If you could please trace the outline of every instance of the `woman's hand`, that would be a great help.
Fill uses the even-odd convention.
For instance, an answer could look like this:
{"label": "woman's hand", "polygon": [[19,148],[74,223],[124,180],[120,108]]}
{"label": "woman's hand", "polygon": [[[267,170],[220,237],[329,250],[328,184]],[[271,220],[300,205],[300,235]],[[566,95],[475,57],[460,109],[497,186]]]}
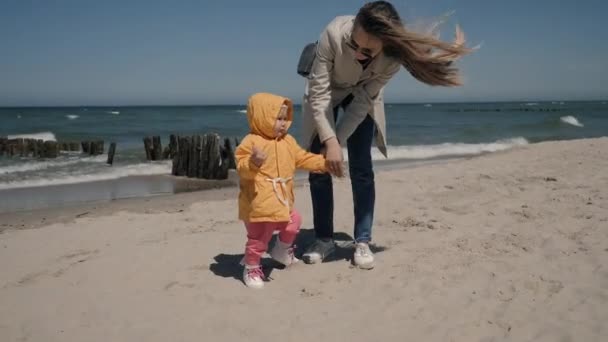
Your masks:
{"label": "woman's hand", "polygon": [[325,149],[324,153],[326,160],[327,168],[330,173],[335,176],[340,177],[344,177],[344,161],[343,152],[341,147],[336,137],[334,137],[325,141]]}

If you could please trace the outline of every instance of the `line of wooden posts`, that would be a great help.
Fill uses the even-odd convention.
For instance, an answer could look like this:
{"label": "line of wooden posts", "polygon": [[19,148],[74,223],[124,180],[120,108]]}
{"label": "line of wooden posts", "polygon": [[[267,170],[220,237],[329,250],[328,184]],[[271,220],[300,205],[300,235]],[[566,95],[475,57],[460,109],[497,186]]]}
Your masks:
{"label": "line of wooden posts", "polygon": [[[229,169],[236,169],[234,152],[239,140],[221,139],[218,134],[210,133],[211,134],[186,136],[171,135],[169,139],[169,145],[163,150],[160,136],[144,137],[143,142],[147,161],[167,160],[172,159],[172,175],[208,179],[227,179]],[[52,158],[58,157],[61,151],[80,152],[90,155],[100,155],[104,153],[104,141],[100,140],[95,141],[69,142],[46,141],[26,138],[9,139],[0,137],[0,156],[17,157]],[[112,165],[116,149],[116,143],[111,143],[108,152],[108,164]]]}
{"label": "line of wooden posts", "polygon": [[24,138],[19,138],[11,139],[0,137],[0,156],[15,157],[54,158],[58,157],[61,151],[76,152],[81,152],[92,155],[99,155],[104,153],[104,141],[99,140],[95,141],[69,142],[46,141],[38,139]]}
{"label": "line of wooden posts", "polygon": [[211,134],[186,136],[171,135],[169,139],[169,145],[163,149],[160,136],[146,137],[143,140],[147,160],[161,160],[172,159],[172,175],[177,176],[185,176],[191,178],[214,179],[226,179],[230,169],[236,169],[236,165],[234,152],[235,148],[238,144],[238,140],[234,140],[234,146],[232,140],[228,138],[221,139],[219,135],[211,132]]}

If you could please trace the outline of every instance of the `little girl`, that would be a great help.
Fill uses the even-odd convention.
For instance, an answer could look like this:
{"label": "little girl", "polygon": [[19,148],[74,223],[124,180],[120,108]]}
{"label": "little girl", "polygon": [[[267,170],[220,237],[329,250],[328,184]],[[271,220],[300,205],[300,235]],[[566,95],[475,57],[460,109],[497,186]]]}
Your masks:
{"label": "little girl", "polygon": [[315,172],[326,172],[325,161],[323,156],[307,152],[300,147],[292,136],[286,133],[293,120],[293,105],[289,99],[268,93],[259,93],[250,97],[247,109],[247,116],[251,132],[245,137],[236,150],[237,168],[240,177],[239,218],[245,223],[248,241],[245,248],[243,280],[248,287],[261,289],[264,285],[264,276],[260,264],[261,257],[266,251],[274,231],[279,231],[277,243],[270,253],[272,258],[283,265],[288,266],[299,261],[294,255],[292,246],[301,225],[301,217],[294,207],[293,177],[297,168]]}

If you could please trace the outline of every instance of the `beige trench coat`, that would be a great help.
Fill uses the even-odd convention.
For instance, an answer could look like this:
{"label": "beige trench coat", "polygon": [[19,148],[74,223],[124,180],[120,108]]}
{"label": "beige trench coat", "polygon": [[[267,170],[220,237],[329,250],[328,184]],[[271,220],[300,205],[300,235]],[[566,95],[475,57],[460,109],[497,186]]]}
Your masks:
{"label": "beige trench coat", "polygon": [[[383,95],[383,89],[386,84],[399,70],[401,65],[397,61],[382,54],[376,56],[369,66],[364,70],[355,57],[355,52],[345,44],[350,38],[354,22],[354,16],[341,16],[334,19],[326,28],[319,39],[316,57],[307,81],[306,91],[302,102],[303,118],[303,133],[304,141],[309,147],[317,133],[322,142],[335,136],[340,142],[342,146],[346,146],[346,141],[368,114],[374,119],[376,126],[376,143],[381,152],[387,157],[386,140],[386,125]],[[341,103],[349,94],[353,94],[354,98],[336,124],[332,110]]]}

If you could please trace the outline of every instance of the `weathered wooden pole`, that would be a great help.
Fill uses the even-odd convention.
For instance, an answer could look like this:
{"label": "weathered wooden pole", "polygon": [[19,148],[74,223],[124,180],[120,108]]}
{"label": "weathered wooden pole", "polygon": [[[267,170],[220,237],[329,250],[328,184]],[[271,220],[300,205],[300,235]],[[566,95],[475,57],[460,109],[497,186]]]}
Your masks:
{"label": "weathered wooden pole", "polygon": [[113,162],[116,149],[116,143],[114,142],[113,141],[110,145],[108,153],[108,156],[107,163],[112,166]]}
{"label": "weathered wooden pole", "polygon": [[37,140],[35,150],[35,156],[33,157],[39,158],[43,158],[44,156],[45,147],[44,146],[44,142],[42,139],[38,139],[40,140]]}
{"label": "weathered wooden pole", "polygon": [[82,149],[82,153],[86,154],[90,154],[91,146],[91,142],[89,141],[82,141],[81,144]]}
{"label": "weathered wooden pole", "polygon": [[161,140],[160,136],[153,136],[152,139],[152,149],[153,147],[152,154],[152,160],[161,160],[162,158],[162,147]]}
{"label": "weathered wooden pole", "polygon": [[231,144],[230,138],[226,138],[224,142],[224,147],[228,164],[228,169],[236,169],[236,163],[234,150]]}
{"label": "weathered wooden pole", "polygon": [[58,155],[58,145],[56,141],[45,141],[44,144],[44,158],[56,158]]}
{"label": "weathered wooden pole", "polygon": [[144,137],[143,140],[146,156],[146,160],[150,161],[151,159],[152,161],[152,141],[150,137]]}
{"label": "weathered wooden pole", "polygon": [[170,137],[169,149],[170,151],[169,158],[173,158],[172,159],[176,156],[178,149],[178,140],[176,136],[172,134]]}
{"label": "weathered wooden pole", "polygon": [[72,151],[80,151],[80,145],[76,142],[70,142],[69,145],[69,150]]}
{"label": "weathered wooden pole", "polygon": [[0,156],[2,156],[6,153],[7,149],[8,142],[8,138],[0,137]]}

